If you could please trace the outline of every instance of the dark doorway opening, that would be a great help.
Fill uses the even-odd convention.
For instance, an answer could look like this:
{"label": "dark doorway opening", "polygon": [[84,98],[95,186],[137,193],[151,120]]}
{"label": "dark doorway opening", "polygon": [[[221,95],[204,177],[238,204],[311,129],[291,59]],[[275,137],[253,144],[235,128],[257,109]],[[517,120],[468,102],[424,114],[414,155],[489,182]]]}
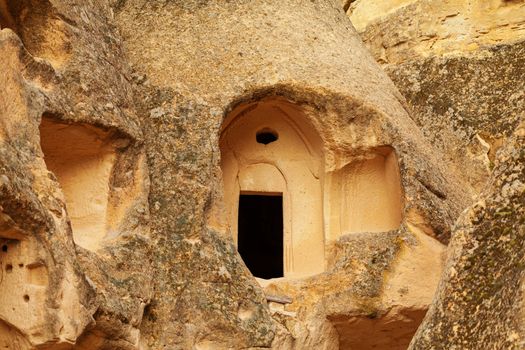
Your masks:
{"label": "dark doorway opening", "polygon": [[283,212],[282,195],[247,195],[241,194],[239,200],[238,235],[238,250],[245,263],[254,276],[266,279],[283,277]]}

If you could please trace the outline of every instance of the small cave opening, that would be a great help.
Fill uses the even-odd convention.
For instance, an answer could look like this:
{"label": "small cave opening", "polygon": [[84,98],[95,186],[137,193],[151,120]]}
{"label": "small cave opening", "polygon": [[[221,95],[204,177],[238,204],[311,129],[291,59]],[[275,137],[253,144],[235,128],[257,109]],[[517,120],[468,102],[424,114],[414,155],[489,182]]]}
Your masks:
{"label": "small cave opening", "polygon": [[[37,39],[30,38],[41,30],[47,23],[47,17],[52,13],[52,7],[49,1],[29,0],[0,0],[0,27],[3,29],[8,28],[14,31],[21,39],[26,47],[32,47],[33,42]],[[25,43],[28,38],[31,43]]]}
{"label": "small cave opening", "polygon": [[266,145],[274,142],[278,140],[279,137],[277,132],[271,129],[267,128],[263,128],[256,133],[256,139],[257,143],[263,144]]}
{"label": "small cave opening", "polygon": [[16,32],[16,24],[14,19],[12,15],[11,14],[10,7],[7,1],[5,0],[0,0],[0,29],[9,28]]}
{"label": "small cave opening", "polygon": [[78,123],[67,124],[52,116],[45,114],[40,125],[40,133],[41,147],[47,168],[55,175],[64,194],[67,210],[71,223],[75,243],[88,250],[97,250],[106,235],[108,216],[108,205],[111,178],[116,157],[116,152],[111,131],[107,131],[90,125]]}
{"label": "small cave opening", "polygon": [[255,277],[266,279],[276,278],[284,276],[283,271],[283,205],[282,194],[241,194],[239,198],[238,231],[238,250],[246,265],[251,272]]}

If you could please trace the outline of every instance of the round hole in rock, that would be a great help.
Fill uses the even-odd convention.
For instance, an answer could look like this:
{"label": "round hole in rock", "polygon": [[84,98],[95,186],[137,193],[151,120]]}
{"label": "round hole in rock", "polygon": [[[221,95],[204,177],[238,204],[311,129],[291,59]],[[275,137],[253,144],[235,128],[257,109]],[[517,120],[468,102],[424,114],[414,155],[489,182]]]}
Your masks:
{"label": "round hole in rock", "polygon": [[30,299],[29,295],[25,294],[27,295],[23,295],[25,296],[23,297],[25,302],[29,302],[30,300]]}
{"label": "round hole in rock", "polygon": [[2,251],[5,252],[9,251],[8,250],[8,246],[7,245],[3,245],[2,247]]}
{"label": "round hole in rock", "polygon": [[275,131],[269,128],[263,128],[256,133],[256,140],[258,143],[266,145],[270,143],[274,142],[278,140],[278,133]]}
{"label": "round hole in rock", "polygon": [[7,264],[6,267],[6,272],[11,273],[13,269],[13,266],[11,264]]}

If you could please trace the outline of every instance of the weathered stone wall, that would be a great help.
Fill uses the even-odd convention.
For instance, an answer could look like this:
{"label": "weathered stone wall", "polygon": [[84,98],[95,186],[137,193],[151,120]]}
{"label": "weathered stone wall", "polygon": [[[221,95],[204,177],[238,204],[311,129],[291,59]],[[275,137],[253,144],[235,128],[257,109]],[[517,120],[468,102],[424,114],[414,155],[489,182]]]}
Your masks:
{"label": "weathered stone wall", "polygon": [[[127,68],[114,27],[110,24],[111,10],[104,2],[46,1],[1,1],[0,6],[1,95],[0,100],[2,187],[0,199],[3,227],[0,240],[5,248],[0,254],[3,274],[1,279],[0,345],[12,349],[47,348],[67,348],[73,344],[86,349],[104,348],[121,349],[137,348],[138,340],[137,327],[141,321],[143,309],[151,297],[151,277],[149,273],[148,209],[147,196],[148,178],[141,138],[142,133],[134,108]],[[108,221],[100,223],[107,231],[97,251],[88,251],[74,244],[67,195],[62,190],[61,179],[48,169],[39,143],[42,119],[55,122],[63,128],[99,130],[100,135],[107,135],[115,146],[114,161],[110,175],[103,177],[94,176],[86,181],[101,181],[108,192],[104,197],[108,203],[90,203],[106,211]],[[76,157],[68,157],[72,146],[64,142],[56,146],[56,156],[73,164]],[[76,143],[79,149],[92,147],[77,135]],[[78,154],[77,161],[86,155]],[[88,152],[97,152],[96,146]]]}
{"label": "weathered stone wall", "polygon": [[504,139],[510,135],[523,117],[525,83],[521,78],[524,73],[525,5],[524,1],[468,1],[460,0],[441,2],[425,0],[407,1],[358,0],[349,6],[348,13],[367,46],[389,75],[406,98],[413,112],[412,117],[430,140],[447,154],[450,162],[467,175],[475,193],[482,188],[492,168],[496,151]]}
{"label": "weathered stone wall", "polygon": [[360,32],[371,51],[381,64],[400,64],[414,59],[438,56],[466,56],[483,50],[490,46],[521,42],[525,36],[524,3],[520,0],[494,0],[482,1],[450,0],[443,3],[429,0],[358,0],[352,2],[347,11],[355,28]]}
{"label": "weathered stone wall", "polygon": [[448,253],[448,260],[440,286],[434,302],[424,322],[412,342],[410,349],[479,349],[483,348],[506,349],[522,349],[525,345],[524,320],[523,316],[524,304],[523,296],[525,275],[524,269],[525,200],[525,126],[522,124],[498,153],[493,172],[486,187],[475,204],[468,209],[457,222]]}
{"label": "weathered stone wall", "polygon": [[[12,349],[161,349],[270,348],[281,349],[406,348],[428,307],[442,271],[442,258],[452,225],[488,172],[479,156],[494,159],[494,148],[516,123],[515,112],[521,109],[520,80],[511,75],[521,68],[520,45],[487,49],[466,63],[462,57],[422,57],[412,61],[392,60],[387,70],[400,85],[416,113],[411,116],[404,98],[366,49],[338,1],[155,1],[0,0],[0,172],[0,346]],[[237,253],[231,231],[219,224],[225,196],[220,163],[220,131],[227,116],[238,107],[268,99],[285,101],[301,112],[318,134],[327,178],[354,168],[364,168],[385,148],[399,162],[395,224],[368,231],[350,229],[326,240],[323,273],[305,278],[264,281],[254,279]],[[498,110],[506,116],[501,118],[489,102],[504,100],[490,93],[486,82],[503,68],[492,71],[485,67],[501,60],[514,62],[499,82],[511,102]],[[461,169],[460,156],[468,153],[451,149],[474,141],[479,140]],[[503,188],[511,204],[516,201],[521,182]],[[446,325],[437,305],[426,322]],[[434,82],[448,75],[456,77],[447,88]],[[474,101],[464,83],[479,91]],[[502,280],[502,292],[509,292],[510,280]],[[404,57],[394,46],[388,57]],[[513,167],[507,182],[519,176]],[[360,2],[346,5],[355,13]],[[509,8],[521,9],[519,2],[512,1]],[[495,169],[504,173],[502,162]],[[464,77],[465,67],[473,71]]]}
{"label": "weathered stone wall", "polygon": [[441,2],[420,0],[394,1],[359,0],[348,4],[348,13],[367,46],[400,89],[413,111],[412,116],[428,138],[448,156],[448,161],[468,176],[473,191],[482,193],[456,224],[449,247],[447,264],[437,294],[426,318],[412,342],[410,349],[523,349],[523,250],[521,242],[525,227],[523,222],[525,169],[523,156],[525,105],[523,76],[524,72],[525,5],[524,1],[455,1]]}
{"label": "weathered stone wall", "polygon": [[[415,332],[439,278],[443,243],[448,241],[450,225],[468,201],[461,178],[448,168],[442,168],[441,156],[425,140],[404,109],[403,99],[363,46],[341,8],[331,1],[305,2],[290,0],[262,2],[177,1],[140,3],[135,1],[115,2],[115,14],[139,87],[137,98],[143,122],[152,183],[150,199],[158,278],[156,293],[142,326],[145,343],[154,349],[165,345],[184,348],[272,346],[276,348],[312,349],[345,347],[360,339],[345,340],[354,321],[372,316],[380,324],[393,320],[410,324],[407,333]],[[266,293],[286,294],[295,301],[281,309],[268,309],[262,299],[261,289],[239,260],[230,232],[217,225],[214,208],[224,206],[220,166],[219,134],[224,118],[239,105],[255,103],[266,98],[286,100],[304,113],[323,141],[326,172],[336,172],[376,147],[391,146],[398,156],[403,190],[403,222],[399,230],[376,233],[352,233],[331,245],[328,272],[305,280],[274,282],[265,288]],[[410,336],[398,336],[396,345],[407,346]]]}

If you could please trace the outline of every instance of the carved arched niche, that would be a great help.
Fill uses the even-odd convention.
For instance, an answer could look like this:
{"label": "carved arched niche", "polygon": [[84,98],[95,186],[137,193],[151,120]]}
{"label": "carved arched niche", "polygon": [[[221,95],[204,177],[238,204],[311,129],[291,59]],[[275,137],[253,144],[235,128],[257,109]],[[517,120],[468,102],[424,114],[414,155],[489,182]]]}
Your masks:
{"label": "carved arched niche", "polygon": [[325,264],[324,251],[322,184],[323,162],[322,141],[318,134],[298,107],[282,99],[273,99],[264,101],[241,105],[231,112],[223,126],[220,142],[227,222],[236,244],[238,240],[237,227],[240,194],[282,195],[283,219],[283,271],[285,277],[299,277],[322,272]]}
{"label": "carved arched niche", "polygon": [[282,196],[283,236],[283,277],[298,278],[324,272],[326,264],[325,253],[327,244],[346,234],[366,232],[383,232],[398,229],[402,220],[402,191],[397,157],[394,149],[389,146],[374,147],[356,154],[355,150],[348,150],[349,154],[355,154],[343,166],[327,171],[324,154],[330,147],[325,144],[314,126],[300,107],[282,98],[268,98],[259,101],[240,105],[229,114],[223,124],[220,138],[221,162],[224,190],[224,220],[217,218],[217,208],[211,219],[216,224],[220,221],[232,235],[234,242],[238,245],[239,205],[242,195]]}
{"label": "carved arched niche", "polygon": [[327,240],[332,241],[346,234],[365,232],[385,232],[399,229],[402,219],[403,195],[401,187],[400,175],[397,157],[394,149],[388,145],[367,150],[364,154],[354,157],[349,163],[338,170],[331,173],[327,178],[326,186],[327,213],[330,217],[329,224],[327,228]]}

